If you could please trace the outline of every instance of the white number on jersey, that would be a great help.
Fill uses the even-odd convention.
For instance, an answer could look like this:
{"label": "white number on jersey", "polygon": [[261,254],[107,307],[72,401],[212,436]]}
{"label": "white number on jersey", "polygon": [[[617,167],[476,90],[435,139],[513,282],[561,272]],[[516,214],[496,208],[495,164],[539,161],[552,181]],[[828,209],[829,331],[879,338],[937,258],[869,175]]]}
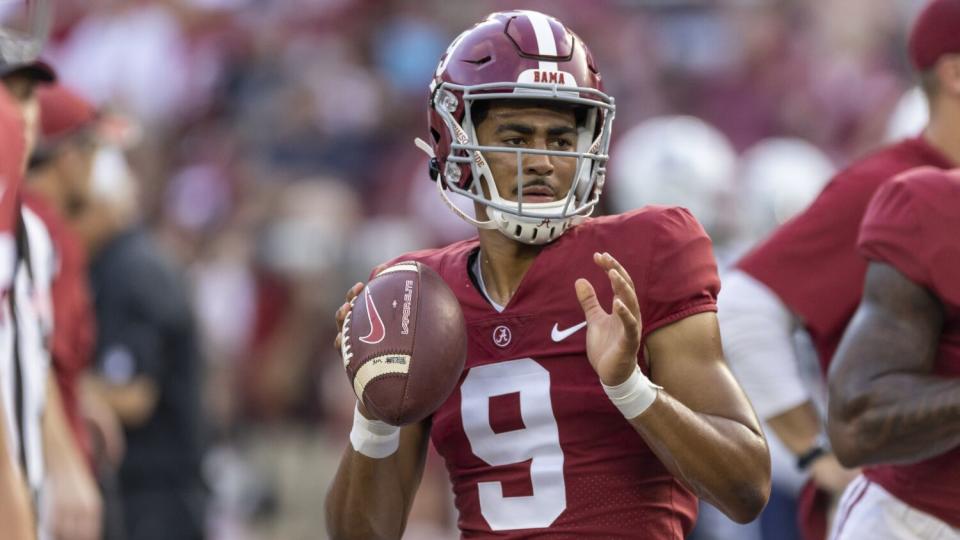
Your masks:
{"label": "white number on jersey", "polygon": [[[558,428],[551,404],[549,372],[531,358],[525,358],[471,368],[461,387],[461,410],[463,426],[474,454],[491,466],[500,466],[531,461],[530,470],[532,496],[504,497],[501,482],[479,482],[478,487],[481,512],[492,530],[502,530],[549,527],[566,508],[565,485],[563,475],[564,458],[560,445]],[[519,392],[520,410],[524,428],[495,434],[491,426],[489,406],[491,397]]]}

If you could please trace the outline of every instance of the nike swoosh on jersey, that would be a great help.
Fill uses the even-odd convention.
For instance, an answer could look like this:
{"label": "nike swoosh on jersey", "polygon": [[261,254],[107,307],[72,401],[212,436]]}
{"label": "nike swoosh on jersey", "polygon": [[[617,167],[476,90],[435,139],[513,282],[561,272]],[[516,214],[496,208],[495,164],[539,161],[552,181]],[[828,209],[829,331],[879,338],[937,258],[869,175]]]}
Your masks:
{"label": "nike swoosh on jersey", "polygon": [[586,320],[576,325],[561,331],[556,323],[555,323],[553,328],[551,332],[551,339],[555,342],[559,342],[564,340],[578,331],[582,328],[586,326]]}

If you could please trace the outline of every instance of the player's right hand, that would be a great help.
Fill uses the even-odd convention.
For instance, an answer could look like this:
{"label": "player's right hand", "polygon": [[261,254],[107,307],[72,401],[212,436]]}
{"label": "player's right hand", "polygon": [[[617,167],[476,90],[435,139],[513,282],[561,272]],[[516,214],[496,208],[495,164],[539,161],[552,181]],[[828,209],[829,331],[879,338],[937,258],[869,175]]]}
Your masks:
{"label": "player's right hand", "polygon": [[818,487],[831,493],[839,497],[843,492],[847,486],[860,472],[860,468],[852,469],[843,468],[833,453],[828,453],[811,464],[810,469],[811,477],[813,481]]}
{"label": "player's right hand", "polygon": [[338,331],[334,343],[334,347],[339,354],[341,352],[342,332],[344,322],[347,315],[350,310],[353,299],[357,297],[364,287],[363,283],[358,282],[347,291],[345,298],[345,303],[340,306],[336,312],[335,317]]}
{"label": "player's right hand", "polygon": [[[335,317],[338,331],[333,345],[339,355],[342,355],[341,347],[342,341],[342,332],[345,319],[351,308],[352,301],[363,291],[364,283],[358,282],[349,289],[345,296],[345,302],[340,306],[336,312]],[[371,414],[367,412],[362,402],[358,402],[358,407],[362,415],[369,419],[375,418]]]}
{"label": "player's right hand", "polygon": [[627,270],[609,253],[594,253],[593,261],[607,273],[614,295],[611,313],[607,313],[600,305],[594,288],[590,282],[582,277],[575,282],[576,293],[584,313],[587,325],[587,358],[604,385],[615,386],[625,382],[637,368],[637,358],[642,332],[642,318],[634,284]]}

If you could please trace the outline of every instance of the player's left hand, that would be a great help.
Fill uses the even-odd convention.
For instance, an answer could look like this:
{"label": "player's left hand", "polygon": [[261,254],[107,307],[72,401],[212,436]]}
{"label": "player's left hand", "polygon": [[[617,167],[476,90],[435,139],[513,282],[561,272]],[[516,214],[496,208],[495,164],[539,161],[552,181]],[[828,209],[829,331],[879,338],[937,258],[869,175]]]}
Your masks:
{"label": "player's left hand", "polygon": [[608,253],[595,253],[593,257],[595,263],[606,271],[611,283],[614,294],[612,313],[608,313],[601,307],[594,289],[590,282],[582,278],[578,279],[575,284],[577,295],[586,318],[587,326],[587,354],[589,361],[604,385],[613,386],[623,383],[636,369],[642,326],[640,309],[632,279],[620,263]]}
{"label": "player's left hand", "polygon": [[48,480],[50,488],[51,507],[49,511],[49,525],[52,538],[59,540],[97,540],[102,538],[102,520],[103,504],[100,492],[95,480],[86,463],[78,460],[65,460],[61,463],[48,465]]}

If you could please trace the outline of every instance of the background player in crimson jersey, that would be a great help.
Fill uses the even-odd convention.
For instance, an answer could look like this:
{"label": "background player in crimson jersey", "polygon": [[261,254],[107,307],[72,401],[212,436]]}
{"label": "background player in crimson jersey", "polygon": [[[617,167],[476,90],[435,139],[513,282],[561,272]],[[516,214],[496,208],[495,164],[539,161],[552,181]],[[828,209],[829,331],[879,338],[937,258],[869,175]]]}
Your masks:
{"label": "background player in crimson jersey", "polygon": [[829,433],[837,455],[848,466],[865,466],[864,474],[846,490],[831,537],[838,539],[960,539],[960,279],[960,170],[946,172],[928,167],[907,172],[880,189],[868,208],[860,233],[859,249],[869,262],[863,299],[840,344],[829,373],[830,392]]}
{"label": "background player in crimson jersey", "polygon": [[[696,496],[705,498],[738,522],[750,521],[761,511],[769,493],[769,453],[752,409],[724,364],[715,314],[715,298],[719,285],[709,240],[693,217],[683,209],[656,207],[608,218],[586,219],[600,192],[613,109],[586,46],[558,21],[535,11],[497,12],[456,39],[436,70],[430,114],[433,139],[434,171],[439,186],[474,200],[479,238],[398,258],[420,261],[438,271],[458,297],[467,322],[468,358],[459,386],[430,420],[398,429],[372,420],[361,408],[326,505],[329,532],[333,538],[400,538],[422,471],[428,436],[444,459],[451,478],[463,537],[554,538],[623,537],[684,538],[696,518]],[[350,304],[344,304],[336,315],[340,327]],[[348,303],[362,289],[359,283],[347,293]]]}
{"label": "background player in crimson jersey", "polygon": [[949,168],[960,162],[960,31],[960,0],[935,0],[928,5],[911,30],[909,52],[930,104],[930,121],[923,134],[877,151],[840,172],[806,211],[782,227],[743,258],[725,280],[719,313],[725,354],[759,414],[812,475],[801,502],[801,526],[805,539],[823,539],[827,530],[827,511],[856,472],[844,470],[823,443],[823,426],[812,396],[804,384],[792,336],[799,327],[807,331],[812,339],[823,374],[861,297],[867,263],[856,250],[857,235],[864,212],[873,194],[883,183],[902,171],[922,165]]}

